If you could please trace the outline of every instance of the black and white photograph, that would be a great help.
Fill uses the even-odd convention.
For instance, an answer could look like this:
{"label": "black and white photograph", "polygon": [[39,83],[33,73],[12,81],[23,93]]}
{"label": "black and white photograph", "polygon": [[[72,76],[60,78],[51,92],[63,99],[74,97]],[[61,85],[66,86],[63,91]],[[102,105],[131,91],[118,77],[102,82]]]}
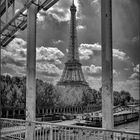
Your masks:
{"label": "black and white photograph", "polygon": [[140,0],[0,0],[0,140],[140,140]]}

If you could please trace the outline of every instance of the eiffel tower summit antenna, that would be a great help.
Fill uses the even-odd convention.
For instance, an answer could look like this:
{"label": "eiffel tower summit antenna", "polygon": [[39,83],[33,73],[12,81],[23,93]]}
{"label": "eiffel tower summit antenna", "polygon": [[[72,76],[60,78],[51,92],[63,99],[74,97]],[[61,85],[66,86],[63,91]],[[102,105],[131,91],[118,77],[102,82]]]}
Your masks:
{"label": "eiffel tower summit antenna", "polygon": [[74,0],[72,1],[72,5],[74,5]]}
{"label": "eiffel tower summit antenna", "polygon": [[65,64],[65,67],[61,76],[60,81],[58,81],[57,85],[60,86],[64,86],[81,87],[89,87],[87,82],[86,81],[84,77],[84,75],[82,71],[82,67],[81,69],[82,64],[80,62],[79,58],[78,45],[77,38],[76,21],[76,6],[74,4],[74,0],[72,0],[72,5],[70,7],[71,16],[70,25],[70,38],[69,45],[68,49],[67,60]]}

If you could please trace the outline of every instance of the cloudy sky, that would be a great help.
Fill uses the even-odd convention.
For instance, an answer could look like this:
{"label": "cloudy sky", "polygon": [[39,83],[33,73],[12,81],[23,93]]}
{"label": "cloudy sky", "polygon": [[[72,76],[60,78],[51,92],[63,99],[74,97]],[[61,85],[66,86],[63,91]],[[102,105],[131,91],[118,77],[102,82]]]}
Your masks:
{"label": "cloudy sky", "polygon": [[[140,0],[112,0],[113,14],[112,12],[113,20],[113,72],[114,90],[120,91],[121,90],[125,90],[130,92],[134,98],[139,98],[139,74],[140,52],[140,37],[139,33],[140,17],[139,11],[140,5]],[[69,43],[69,29],[70,13],[69,8],[71,4],[71,0],[61,0],[47,11],[40,11],[37,16],[37,49],[36,47],[37,55],[36,59],[37,65],[36,64],[37,72],[37,78],[41,79],[45,81],[50,82],[54,84],[58,81],[62,73],[66,59],[66,54]],[[100,4],[100,0],[75,0],[75,4],[77,7],[77,28],[80,60],[81,60],[83,71],[87,81],[91,87],[98,90],[101,86],[101,74],[102,70],[101,65],[101,25]],[[19,31],[16,38],[5,48],[2,49],[2,74],[9,74],[13,76],[19,76],[26,75],[26,59],[27,31],[26,28],[23,32]],[[21,0],[17,0],[16,5],[16,11],[22,7]]]}

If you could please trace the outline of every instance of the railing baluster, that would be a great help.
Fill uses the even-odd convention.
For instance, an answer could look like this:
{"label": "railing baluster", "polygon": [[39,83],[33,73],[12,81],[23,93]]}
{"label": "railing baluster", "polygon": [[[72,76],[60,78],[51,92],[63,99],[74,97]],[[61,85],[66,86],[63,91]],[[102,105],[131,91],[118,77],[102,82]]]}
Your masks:
{"label": "railing baluster", "polygon": [[70,133],[71,129],[69,126],[69,140],[72,140],[70,139],[70,135],[71,131]]}
{"label": "railing baluster", "polygon": [[61,140],[63,140],[63,126],[61,129]]}
{"label": "railing baluster", "polygon": [[75,134],[75,140],[78,140],[78,133],[79,133],[78,129],[75,129],[76,133]]}
{"label": "railing baluster", "polygon": [[45,124],[44,133],[44,140],[47,140],[47,128]]}
{"label": "railing baluster", "polygon": [[50,140],[53,140],[53,128],[54,127],[50,126]]}
{"label": "railing baluster", "polygon": [[113,140],[116,140],[116,133],[113,133]]}
{"label": "railing baluster", "polygon": [[[130,140],[134,139],[138,140],[139,136],[139,133],[134,132],[130,132],[114,130],[105,130],[101,128],[94,128],[86,127],[74,126],[58,125],[45,122],[31,122],[36,124],[36,126],[34,134],[35,140],[103,140],[103,138],[107,140],[123,140],[121,139]],[[27,121],[11,119],[2,119],[4,118],[0,119],[0,123],[2,124],[2,128],[3,132],[7,132],[7,131],[11,132],[6,134],[10,139],[11,136],[11,139],[17,139],[21,140],[24,139],[25,131],[25,123],[27,123]],[[2,133],[2,135],[3,137],[5,133]],[[0,138],[1,140],[1,136]]]}
{"label": "railing baluster", "polygon": [[54,126],[53,132],[53,136],[54,134],[53,139],[56,140],[56,128]]}
{"label": "railing baluster", "polygon": [[133,134],[133,139],[135,140],[135,136]]}
{"label": "railing baluster", "polygon": [[37,137],[36,135],[37,139],[38,140],[38,126],[36,132],[37,130],[36,134],[37,132]]}
{"label": "railing baluster", "polygon": [[129,140],[129,137],[127,133],[126,140]]}
{"label": "railing baluster", "polygon": [[84,130],[84,136],[85,140],[86,140],[86,132]]}
{"label": "railing baluster", "polygon": [[67,128],[66,127],[64,128],[65,134],[65,140],[67,140]]}
{"label": "railing baluster", "polygon": [[99,131],[97,133],[97,139],[100,140]]}
{"label": "railing baluster", "polygon": [[57,136],[58,140],[59,140],[59,127],[58,129]]}
{"label": "railing baluster", "polygon": [[33,136],[34,136],[34,140],[36,140],[36,131],[34,131]]}
{"label": "railing baluster", "polygon": [[41,133],[42,133],[41,129],[42,131],[42,126],[40,125],[40,140],[41,140],[41,138],[42,134]]}
{"label": "railing baluster", "polygon": [[44,140],[44,132],[45,126],[43,124],[42,129],[42,140]]}
{"label": "railing baluster", "polygon": [[122,139],[122,132],[120,135],[120,139]]}

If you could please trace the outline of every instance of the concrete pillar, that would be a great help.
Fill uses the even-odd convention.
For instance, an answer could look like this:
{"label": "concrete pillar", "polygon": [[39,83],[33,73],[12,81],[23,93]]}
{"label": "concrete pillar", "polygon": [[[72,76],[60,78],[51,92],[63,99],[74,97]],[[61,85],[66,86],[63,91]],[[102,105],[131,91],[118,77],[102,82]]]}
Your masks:
{"label": "concrete pillar", "polygon": [[[1,41],[1,20],[0,23],[0,84],[1,82],[1,46],[2,48]],[[1,98],[2,98],[1,95],[1,91],[0,93],[0,119],[2,116],[2,107]],[[0,85],[0,90],[1,88],[1,83]],[[0,4],[1,6],[1,2],[0,0]]]}
{"label": "concrete pillar", "polygon": [[102,46],[102,127],[108,129],[113,129],[114,122],[113,121],[113,91],[113,82],[112,84],[113,78],[112,60],[112,3],[111,1],[113,0],[101,0],[101,22]]}
{"label": "concrete pillar", "polygon": [[[0,36],[0,84],[1,82],[1,34]],[[2,102],[1,97],[2,99],[1,93],[0,91],[0,119],[2,115],[2,105],[1,100]],[[0,85],[0,90],[1,88],[1,83]],[[0,31],[1,33],[1,29]],[[0,23],[1,23],[1,22],[0,21]],[[1,25],[0,24],[0,26],[1,26]]]}
{"label": "concrete pillar", "polygon": [[[30,122],[31,121],[35,121],[36,119],[36,24],[37,6],[33,4],[29,7],[27,17],[27,36],[27,71],[26,88],[26,120]],[[34,138],[34,136],[35,124],[31,123],[27,123],[26,128],[26,134],[25,139],[28,140],[33,140]]]}

